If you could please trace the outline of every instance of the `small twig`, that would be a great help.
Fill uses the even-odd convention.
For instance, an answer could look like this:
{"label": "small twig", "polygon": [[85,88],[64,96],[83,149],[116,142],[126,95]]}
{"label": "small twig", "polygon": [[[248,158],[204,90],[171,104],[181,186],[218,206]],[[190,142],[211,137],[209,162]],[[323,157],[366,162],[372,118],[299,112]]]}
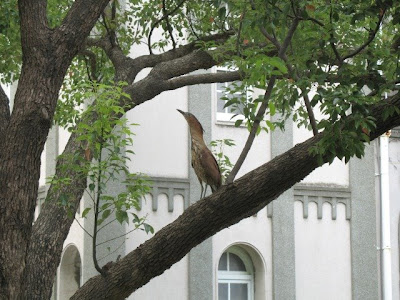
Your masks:
{"label": "small twig", "polygon": [[307,111],[314,136],[318,134],[317,123],[315,117],[310,101],[307,91],[302,89],[302,94]]}
{"label": "small twig", "polygon": [[339,67],[342,65],[343,61],[338,51],[334,42],[334,38],[333,23],[332,19],[333,17],[333,10],[332,3],[330,0],[330,22],[331,26],[330,35],[330,45],[333,51],[338,62]]}
{"label": "small twig", "polygon": [[176,47],[176,43],[174,37],[173,38],[172,28],[169,22],[169,20],[166,9],[166,4],[165,0],[162,0],[162,7],[163,15],[166,15],[167,17],[165,19],[167,25],[167,29],[171,39],[173,45],[173,49],[177,48]]}
{"label": "small twig", "polygon": [[[100,197],[102,192],[101,185],[101,168],[99,168],[99,172],[97,180],[97,195],[95,208],[94,221],[94,225],[92,243],[92,249],[93,261],[95,268],[102,276],[106,275],[103,269],[101,269],[98,263],[96,255],[97,249],[96,250],[97,237],[98,217],[99,213]],[[100,165],[102,158],[103,142],[100,142],[99,157],[98,161]],[[101,136],[103,136],[103,127],[101,130]]]}
{"label": "small twig", "polygon": [[135,228],[121,235],[108,240],[97,244],[97,246],[99,246],[106,243],[110,242],[125,236],[132,232],[137,230],[138,228],[139,227]]}
{"label": "small twig", "polygon": [[[87,69],[87,73],[90,81],[94,81],[98,82],[98,78],[96,74],[96,70],[97,62],[96,56],[93,52],[86,49],[82,51],[81,52],[81,53],[83,56],[84,57]],[[87,60],[88,58],[88,62]]]}
{"label": "small twig", "polygon": [[80,223],[76,217],[75,216],[75,220],[84,232],[90,236],[92,239],[93,237]]}
{"label": "small twig", "polygon": [[[116,219],[113,219],[101,227],[99,228],[97,232],[99,232],[104,228],[112,223],[116,221]],[[110,213],[112,214],[113,213],[115,209],[112,209],[114,210]]]}
{"label": "small twig", "polygon": [[357,49],[352,52],[348,54],[343,57],[343,61],[349,58],[353,57],[359,53],[369,45],[374,39],[380,27],[386,11],[384,8],[379,16],[379,17],[378,21],[374,30],[370,31],[369,37],[366,42]]}
{"label": "small twig", "polygon": [[163,16],[152,25],[151,28],[148,38],[148,43],[149,53],[152,54],[153,54],[151,47],[151,37],[154,30],[158,25],[160,23],[164,20],[170,16],[171,16],[183,5],[186,0],[182,0],[173,10],[164,14],[163,15]]}
{"label": "small twig", "polygon": [[[111,252],[100,258],[99,257],[99,261],[102,260],[111,255],[117,251],[125,244],[125,239],[116,249]],[[118,256],[117,261],[119,260],[120,256]]]}
{"label": "small twig", "polygon": [[242,28],[244,17],[245,19],[246,8],[244,8],[242,13],[241,16],[239,25],[237,38],[236,43],[236,47],[238,57],[240,54],[240,41]]}

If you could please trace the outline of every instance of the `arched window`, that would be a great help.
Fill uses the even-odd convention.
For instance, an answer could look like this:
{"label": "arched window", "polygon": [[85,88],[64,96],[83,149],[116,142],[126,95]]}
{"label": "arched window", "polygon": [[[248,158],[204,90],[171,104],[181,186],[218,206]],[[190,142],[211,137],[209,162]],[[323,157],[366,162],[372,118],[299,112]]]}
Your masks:
{"label": "arched window", "polygon": [[64,252],[61,262],[60,267],[60,275],[59,279],[60,281],[60,285],[59,296],[56,298],[61,300],[68,299],[79,289],[81,282],[81,260],[79,252],[77,248],[73,245],[69,245]]}
{"label": "arched window", "polygon": [[254,300],[254,268],[250,256],[241,248],[237,246],[233,246],[223,253],[219,261],[218,268],[218,300]]}

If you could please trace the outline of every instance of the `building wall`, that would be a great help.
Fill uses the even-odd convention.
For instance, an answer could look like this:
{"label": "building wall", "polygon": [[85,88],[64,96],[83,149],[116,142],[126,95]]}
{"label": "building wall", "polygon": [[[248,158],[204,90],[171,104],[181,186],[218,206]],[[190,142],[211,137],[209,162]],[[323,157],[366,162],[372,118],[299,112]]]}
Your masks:
{"label": "building wall", "polygon": [[393,299],[400,299],[399,285],[400,283],[399,272],[400,274],[399,248],[400,238],[399,240],[400,217],[399,219],[400,213],[400,132],[398,129],[392,131],[392,135],[389,141],[389,178],[390,199],[391,221],[391,245],[392,273]]}
{"label": "building wall", "polygon": [[[315,170],[306,177],[301,181],[302,183],[313,184],[326,185],[349,186],[349,165],[338,159],[335,159],[331,165],[327,164]],[[293,122],[293,146],[304,141],[312,136],[312,132],[303,127],[299,128]]]}
{"label": "building wall", "polygon": [[326,202],[322,205],[322,218],[318,219],[318,207],[316,203],[312,202],[308,205],[308,217],[304,218],[303,202],[295,201],[295,230],[296,264],[296,299],[301,300],[323,299],[330,300],[342,299],[340,300],[352,299],[351,292],[351,266],[350,262],[351,258],[350,247],[350,221],[346,219],[346,206],[340,202],[337,206],[337,213],[336,220],[332,219],[332,205]]}
{"label": "building wall", "polygon": [[139,126],[133,126],[132,131],[136,134],[133,138],[134,142],[132,149],[135,153],[129,165],[130,172],[141,172],[150,176],[163,177],[184,178],[188,178],[188,138],[186,121],[176,109],[180,109],[184,111],[188,111],[187,96],[188,91],[186,87],[177,90],[166,92],[152,100],[136,107],[127,113],[127,117],[130,122],[139,124]]}

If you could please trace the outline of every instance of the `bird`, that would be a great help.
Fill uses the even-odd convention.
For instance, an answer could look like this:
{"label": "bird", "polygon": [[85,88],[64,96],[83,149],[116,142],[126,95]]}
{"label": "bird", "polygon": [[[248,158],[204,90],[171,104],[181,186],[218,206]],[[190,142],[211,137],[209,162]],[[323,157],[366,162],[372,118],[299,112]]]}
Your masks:
{"label": "bird", "polygon": [[[200,183],[201,187],[201,194],[200,199],[205,197],[208,185],[210,186],[213,193],[220,188],[222,183],[221,174],[218,164],[213,154],[207,147],[204,141],[203,136],[204,130],[201,124],[198,120],[193,114],[177,109],[177,111],[181,113],[186,120],[189,126],[191,138],[191,164]],[[203,182],[205,183],[205,187],[203,187]]]}

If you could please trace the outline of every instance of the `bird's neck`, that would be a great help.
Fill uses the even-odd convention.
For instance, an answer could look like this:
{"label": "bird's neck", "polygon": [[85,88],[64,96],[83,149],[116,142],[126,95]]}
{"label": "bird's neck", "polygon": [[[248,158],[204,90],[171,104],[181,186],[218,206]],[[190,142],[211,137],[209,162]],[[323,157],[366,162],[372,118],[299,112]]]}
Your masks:
{"label": "bird's neck", "polygon": [[191,129],[191,134],[192,140],[194,143],[206,145],[205,144],[203,137],[203,133],[201,132],[196,131],[192,130]]}

